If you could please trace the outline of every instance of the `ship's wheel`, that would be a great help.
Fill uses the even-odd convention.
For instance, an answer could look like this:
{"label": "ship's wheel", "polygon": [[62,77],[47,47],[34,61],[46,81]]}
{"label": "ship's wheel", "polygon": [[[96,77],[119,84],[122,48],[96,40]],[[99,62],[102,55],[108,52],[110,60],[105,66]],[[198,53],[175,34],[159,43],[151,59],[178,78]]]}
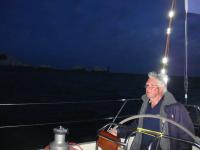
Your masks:
{"label": "ship's wheel", "polygon": [[[118,124],[110,123],[101,128],[98,133],[97,143],[96,150],[100,149],[99,148],[99,147],[103,150],[117,150],[119,149],[128,150],[129,146],[127,146],[131,143],[128,143],[131,136],[133,136],[137,133],[145,134],[149,134],[153,135],[155,140],[151,142],[149,146],[149,150],[151,150],[151,147],[152,143],[161,138],[167,138],[173,140],[184,142],[190,144],[198,149],[200,149],[200,138],[196,136],[191,132],[187,129],[178,123],[174,121],[167,118],[162,117],[157,115],[151,115],[145,114],[147,115],[138,115],[132,116],[123,120]],[[140,118],[151,118],[158,119],[165,123],[166,122],[175,126],[179,129],[185,132],[192,140],[193,141],[184,140],[186,139],[181,139],[174,137],[170,137],[169,135],[165,135],[165,134],[161,132],[157,132],[141,128],[136,128],[138,129],[133,130],[131,134],[127,136],[127,137],[122,143],[119,138],[115,136],[108,132],[107,133],[107,129],[111,126],[115,129],[121,126],[124,128],[126,128],[127,127],[123,125],[126,123]]]}

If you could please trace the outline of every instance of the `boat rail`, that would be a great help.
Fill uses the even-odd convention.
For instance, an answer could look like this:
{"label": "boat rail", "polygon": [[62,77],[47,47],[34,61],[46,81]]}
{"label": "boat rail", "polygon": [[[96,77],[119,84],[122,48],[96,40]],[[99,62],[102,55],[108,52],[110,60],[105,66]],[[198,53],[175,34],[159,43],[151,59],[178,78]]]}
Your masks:
{"label": "boat rail", "polygon": [[[95,123],[100,122],[104,125],[109,122],[113,122],[113,120],[118,119],[116,122],[124,119],[136,114],[137,112],[130,114],[123,114],[123,111],[118,115],[120,111],[119,111],[125,103],[129,102],[129,104],[126,104],[126,107],[130,106],[130,104],[133,105],[139,109],[141,107],[137,104],[142,103],[141,98],[122,98],[124,99],[104,100],[99,100],[79,101],[71,100],[67,101],[47,102],[39,102],[17,103],[0,103],[0,112],[1,110],[0,116],[9,116],[1,119],[6,121],[10,119],[10,120],[14,119],[14,121],[9,122],[5,123],[0,121],[0,130],[3,134],[6,132],[6,136],[10,136],[8,133],[15,131],[10,135],[15,138],[14,133],[26,136],[29,134],[34,134],[30,136],[34,139],[41,135],[39,129],[40,131],[42,127],[43,133],[41,138],[36,140],[37,142],[40,141],[40,145],[44,144],[44,143],[48,144],[47,140],[50,138],[49,135],[45,135],[53,127],[60,125],[69,126],[73,127],[74,125],[81,124],[81,125],[85,124],[89,125]],[[93,110],[91,112],[89,109],[89,117],[78,118],[74,117],[69,118],[65,117],[66,115],[73,115],[68,113],[63,113],[63,110],[72,106],[78,106],[79,109],[85,106],[92,106],[91,108],[89,107],[88,108]],[[54,120],[42,120],[42,116],[50,115],[62,111],[58,115],[64,116],[61,118],[57,117],[61,120],[56,121]],[[200,108],[195,105],[190,105],[185,107],[190,109],[197,114],[196,117],[200,119]],[[193,113],[191,113],[193,121],[196,127],[197,135],[199,135],[200,127],[200,123],[196,124],[197,119],[194,117]],[[77,132],[70,137],[71,138],[76,140],[79,142],[84,142],[84,140],[78,139],[89,135],[83,134],[75,138],[72,136],[76,136]],[[114,106],[112,105],[117,103],[118,108],[112,111],[113,115],[108,115],[106,111],[111,111],[113,110],[106,110],[106,109]],[[93,106],[98,107],[101,108],[98,113],[96,118],[96,114],[92,114],[95,109]],[[49,108],[49,113],[42,114],[39,109],[43,109],[43,107],[45,112]],[[39,119],[30,118],[34,116],[29,116],[30,114],[34,114]],[[37,143],[32,143],[31,146],[35,149]],[[98,128],[91,134],[96,134],[96,131],[100,128]],[[20,132],[22,129],[26,131],[22,133]],[[28,115],[29,117],[27,122],[26,118]],[[123,108],[123,110],[127,110],[127,108]],[[73,129],[69,128],[70,132]],[[43,136],[47,139],[42,139]],[[14,113],[12,114],[7,114],[5,113]],[[92,127],[87,126],[88,129]],[[82,111],[84,113],[84,107]],[[22,121],[24,118],[25,122]],[[86,132],[86,130],[83,125],[84,131],[84,128]],[[132,105],[130,109],[132,110]],[[117,113],[117,118],[115,117]],[[54,117],[57,115],[52,115]],[[103,114],[104,115],[98,115]],[[31,133],[25,133],[30,132]]]}
{"label": "boat rail", "polygon": [[[12,107],[12,109],[15,109],[15,107],[22,106],[21,109],[25,108],[23,107],[34,106],[46,106],[55,105],[59,106],[60,105],[79,104],[99,104],[101,103],[107,105],[105,104],[112,103],[122,103],[127,104],[124,102],[137,101],[141,101],[141,99],[139,98],[121,98],[123,99],[99,100],[81,101],[71,100],[67,101],[49,102],[37,102],[19,103],[2,103],[1,102],[0,107]],[[58,121],[50,122],[46,122],[40,123],[42,122],[37,123],[27,124],[14,124],[2,125],[1,124],[0,129],[7,128],[25,127],[34,126],[41,126],[57,124],[65,124],[80,123],[85,122],[85,123],[89,122],[93,122],[101,120],[115,120],[116,118],[116,113],[115,115],[106,117],[101,117],[89,119],[71,120]],[[194,124],[197,135],[200,135],[200,107],[196,105],[185,104],[185,106],[189,112],[191,117]],[[117,119],[124,118],[131,116],[133,114],[127,115],[120,115],[119,117],[117,113]]]}
{"label": "boat rail", "polygon": [[[105,104],[112,103],[122,103],[132,101],[141,101],[141,99],[139,98],[124,98],[122,99],[109,100],[105,100],[81,101],[77,101],[73,100],[67,101],[49,102],[37,102],[19,103],[2,103],[1,102],[0,107],[6,107],[6,108],[10,107],[12,109],[18,108],[25,109],[23,108],[28,107],[46,106],[58,106],[59,108],[59,104],[61,106],[73,104],[77,105],[82,104],[99,104],[101,103],[107,105]],[[93,122],[103,120],[111,120],[116,119],[116,116],[114,115],[112,116],[104,117],[92,118],[88,119],[70,120],[59,121],[47,122],[42,122],[26,124],[12,124],[2,125],[1,124],[0,129],[10,128],[25,127],[39,126],[43,126],[61,124],[67,124],[78,123],[82,123]],[[123,118],[125,118],[130,116],[132,115],[122,115],[117,117],[118,119]],[[56,110],[59,111],[59,110],[60,109]]]}

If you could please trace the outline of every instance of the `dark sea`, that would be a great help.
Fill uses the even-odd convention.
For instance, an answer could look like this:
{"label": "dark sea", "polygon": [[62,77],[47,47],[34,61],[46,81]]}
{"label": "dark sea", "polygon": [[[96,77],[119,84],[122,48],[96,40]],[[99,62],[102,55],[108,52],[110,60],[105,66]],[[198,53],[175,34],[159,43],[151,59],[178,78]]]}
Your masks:
{"label": "dark sea", "polygon": [[[61,125],[65,128],[69,128],[69,133],[66,138],[69,141],[78,143],[90,140],[95,140],[98,129],[104,125],[112,121],[112,117],[116,115],[123,103],[120,99],[134,99],[127,102],[120,115],[120,116],[137,114],[141,104],[140,96],[145,92],[144,86],[147,79],[147,75],[140,75],[117,73],[113,73],[106,71],[98,71],[76,70],[67,71],[61,70],[56,70],[45,68],[17,67],[0,67],[0,88],[1,92],[0,96],[1,100],[0,111],[0,142],[1,150],[35,150],[42,149],[54,139],[53,128],[57,127]],[[174,95],[178,101],[184,103],[184,81],[183,77],[171,77],[168,88]],[[188,103],[195,105],[200,105],[200,77],[189,78],[189,94]]]}

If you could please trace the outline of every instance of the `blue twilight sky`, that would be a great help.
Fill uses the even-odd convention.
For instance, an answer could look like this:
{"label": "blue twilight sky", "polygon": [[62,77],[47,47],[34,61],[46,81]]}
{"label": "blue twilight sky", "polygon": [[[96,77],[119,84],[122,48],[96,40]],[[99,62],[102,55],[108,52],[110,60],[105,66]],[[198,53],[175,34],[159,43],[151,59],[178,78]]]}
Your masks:
{"label": "blue twilight sky", "polygon": [[[165,45],[165,34],[168,22],[167,14],[171,5],[171,0],[35,0],[31,1],[23,0],[0,0],[0,53],[4,53],[15,58],[23,63],[35,66],[48,65],[54,68],[69,69],[76,67],[83,67],[90,69],[96,67],[104,69],[109,67],[111,71],[116,72],[139,73],[146,73],[152,70],[158,70],[160,66],[160,60],[162,56]],[[178,0],[176,8],[177,10],[172,32],[169,69],[170,74],[183,75],[184,67],[184,0]],[[189,37],[189,75],[200,75],[200,15],[193,14],[189,14],[188,19],[189,23],[188,27]]]}

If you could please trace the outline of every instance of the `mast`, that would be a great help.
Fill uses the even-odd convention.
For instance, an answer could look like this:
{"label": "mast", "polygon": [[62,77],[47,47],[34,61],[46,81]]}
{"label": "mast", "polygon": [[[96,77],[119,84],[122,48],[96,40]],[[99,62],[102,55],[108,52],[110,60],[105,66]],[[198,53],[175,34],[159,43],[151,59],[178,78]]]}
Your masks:
{"label": "mast", "polygon": [[185,104],[189,103],[188,102],[188,14],[187,16],[188,12],[188,0],[185,0],[185,60],[184,75],[184,83],[185,99]]}
{"label": "mast", "polygon": [[184,82],[185,98],[185,102],[187,105],[188,99],[188,13],[199,14],[200,14],[200,0],[186,0],[184,1],[185,3],[185,62],[184,77]]}

